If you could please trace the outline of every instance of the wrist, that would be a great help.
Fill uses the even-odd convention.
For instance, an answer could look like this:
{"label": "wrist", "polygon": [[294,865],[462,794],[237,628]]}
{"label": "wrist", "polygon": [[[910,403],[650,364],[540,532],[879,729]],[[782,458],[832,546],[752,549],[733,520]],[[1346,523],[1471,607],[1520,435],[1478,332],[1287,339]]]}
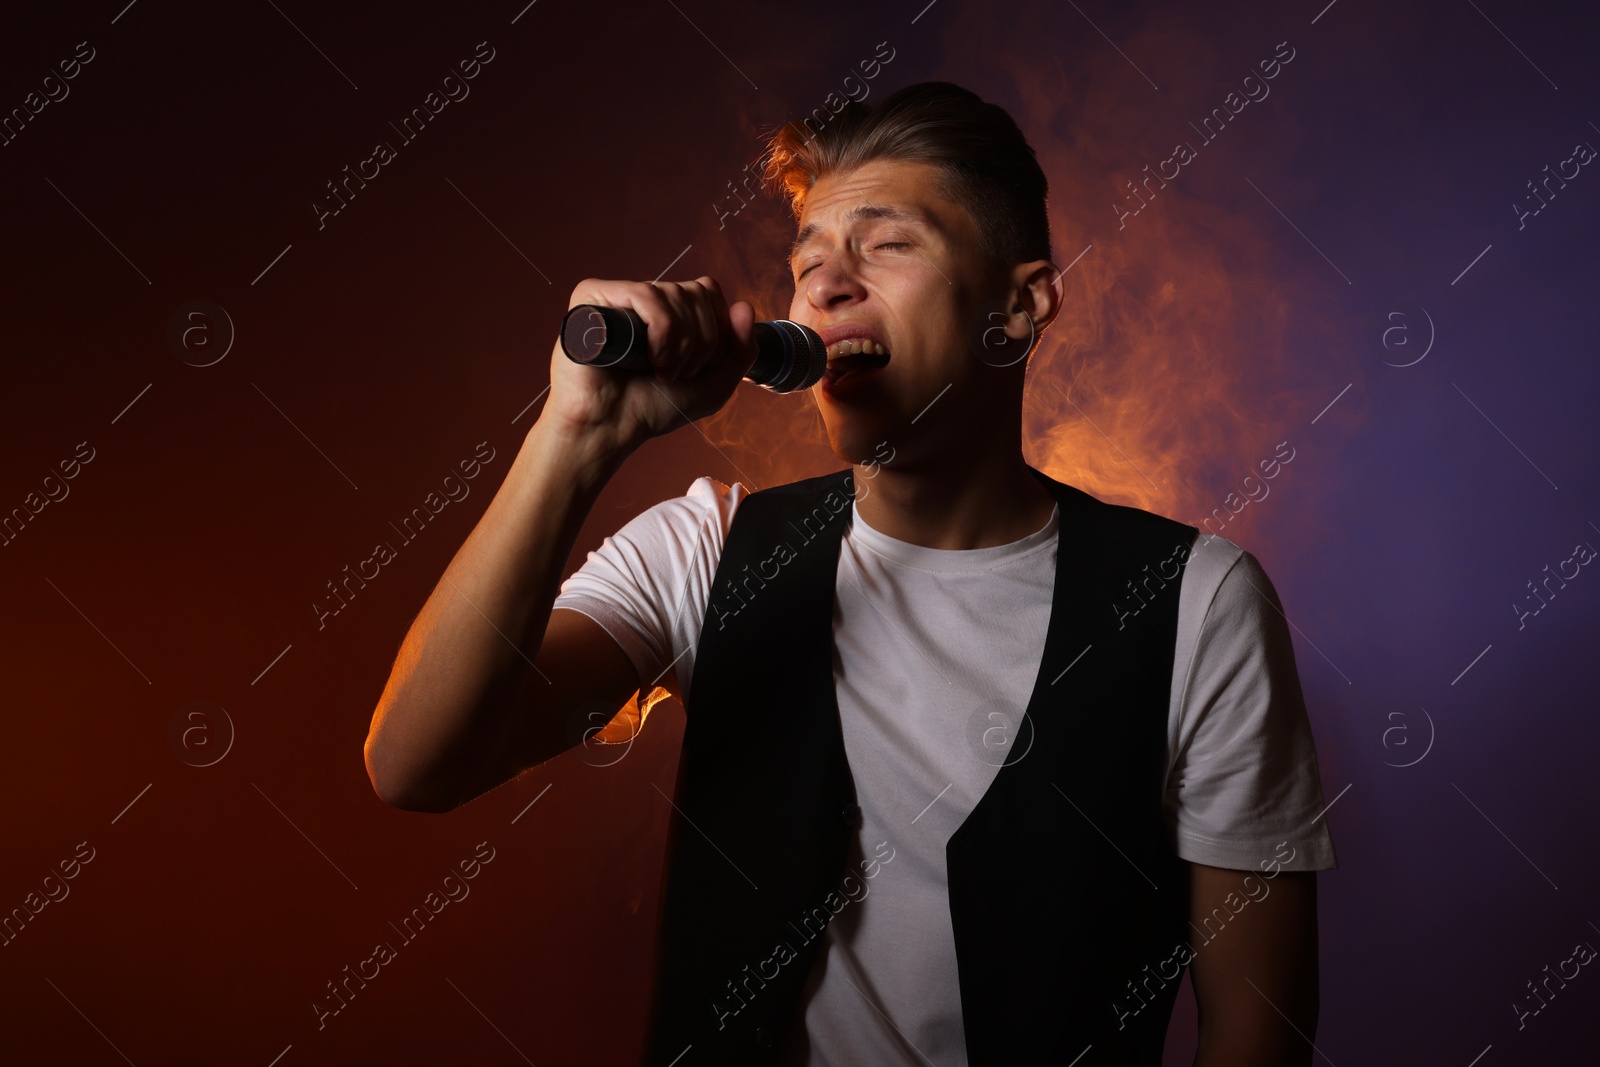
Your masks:
{"label": "wrist", "polygon": [[639,442],[628,440],[609,426],[580,426],[542,414],[525,436],[519,459],[524,455],[537,459],[542,464],[554,464],[576,483],[597,491],[638,446]]}

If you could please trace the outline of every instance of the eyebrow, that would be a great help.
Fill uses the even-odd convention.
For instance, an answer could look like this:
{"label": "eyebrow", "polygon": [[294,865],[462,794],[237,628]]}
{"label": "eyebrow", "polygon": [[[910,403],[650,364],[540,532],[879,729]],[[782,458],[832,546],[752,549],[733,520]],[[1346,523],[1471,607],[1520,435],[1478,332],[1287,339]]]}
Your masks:
{"label": "eyebrow", "polygon": [[[860,204],[848,211],[842,221],[846,225],[865,219],[882,219],[921,224],[937,230],[938,226],[930,217],[921,212],[881,205]],[[798,232],[789,252],[788,262],[792,270],[794,261],[803,246],[821,233],[821,226],[816,223],[809,223]]]}

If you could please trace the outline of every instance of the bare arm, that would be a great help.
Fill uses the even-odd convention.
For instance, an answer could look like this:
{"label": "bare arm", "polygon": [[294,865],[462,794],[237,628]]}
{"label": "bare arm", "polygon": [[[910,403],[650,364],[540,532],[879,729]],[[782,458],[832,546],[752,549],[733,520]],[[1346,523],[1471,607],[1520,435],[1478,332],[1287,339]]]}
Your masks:
{"label": "bare arm", "polygon": [[[581,435],[565,433],[543,418],[529,431],[502,487],[451,562],[409,630],[380,699],[364,750],[369,774],[379,795],[388,803],[413,811],[448,811],[464,800],[472,769],[482,766],[507,733],[515,703],[538,705],[551,671],[535,672],[532,650],[541,650],[567,558],[593,502],[627,453]],[[561,729],[551,729],[541,757],[548,758],[563,750]]]}
{"label": "bare arm", "polygon": [[754,359],[753,309],[742,301],[729,310],[712,278],[685,283],[582,282],[568,306],[586,303],[633,307],[647,324],[654,374],[620,374],[570,362],[556,345],[552,352],[550,396],[499,490],[430,595],[403,641],[372,720],[363,755],[377,795],[393,806],[412,811],[445,812],[582,740],[567,728],[573,714],[606,703],[613,714],[640,685],[630,662],[604,629],[576,612],[551,612],[565,566],[583,523],[606,482],[640,443],[721,408]]}
{"label": "bare arm", "polygon": [[1282,872],[1269,879],[1253,872],[1191,864],[1191,921],[1213,940],[1196,943],[1190,972],[1199,1012],[1199,1043],[1194,1067],[1300,1067],[1311,1064],[1318,1012],[1318,963],[1316,909],[1316,871]]}

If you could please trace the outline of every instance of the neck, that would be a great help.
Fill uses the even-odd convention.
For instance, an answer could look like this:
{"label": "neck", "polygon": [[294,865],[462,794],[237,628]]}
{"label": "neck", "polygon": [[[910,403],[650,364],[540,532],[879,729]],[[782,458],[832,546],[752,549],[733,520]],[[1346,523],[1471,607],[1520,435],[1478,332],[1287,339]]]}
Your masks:
{"label": "neck", "polygon": [[965,450],[926,464],[855,465],[856,498],[860,517],[868,526],[892,538],[925,547],[950,550],[986,548],[1011,543],[1039,530],[1047,523],[1055,504],[1054,495],[1029,469],[1015,440],[1008,447],[983,451]]}

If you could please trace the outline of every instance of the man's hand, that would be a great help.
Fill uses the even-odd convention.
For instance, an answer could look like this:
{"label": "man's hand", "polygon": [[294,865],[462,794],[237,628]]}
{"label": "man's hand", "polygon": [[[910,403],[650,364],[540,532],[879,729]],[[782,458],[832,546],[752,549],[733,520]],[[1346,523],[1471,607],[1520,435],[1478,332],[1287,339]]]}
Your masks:
{"label": "man's hand", "polygon": [[617,371],[577,364],[568,358],[557,339],[552,355],[550,396],[542,417],[574,436],[598,431],[623,451],[722,408],[755,360],[754,309],[747,301],[728,306],[718,283],[707,275],[683,283],[582,280],[572,292],[569,308],[585,303],[633,309],[645,323],[653,373]]}
{"label": "man's hand", "polygon": [[1318,968],[1315,871],[1281,871],[1273,878],[1253,872],[1191,864],[1191,921],[1196,929],[1190,973],[1198,1008],[1200,1033],[1195,1067],[1300,1067],[1312,1064],[1318,1009]]}

